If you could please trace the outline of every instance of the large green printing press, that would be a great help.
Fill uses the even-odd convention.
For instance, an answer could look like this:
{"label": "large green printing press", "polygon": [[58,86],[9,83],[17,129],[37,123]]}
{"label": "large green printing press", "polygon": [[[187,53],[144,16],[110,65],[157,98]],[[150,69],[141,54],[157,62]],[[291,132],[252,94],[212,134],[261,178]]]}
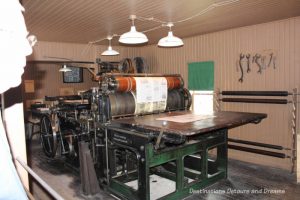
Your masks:
{"label": "large green printing press", "polygon": [[191,103],[191,96],[188,90],[184,88],[184,83],[181,75],[129,74],[105,73],[98,77],[100,87],[92,88],[80,95],[66,96],[46,97],[46,100],[52,102],[49,109],[34,108],[32,112],[41,118],[41,136],[44,153],[51,158],[62,154],[67,161],[80,169],[81,181],[83,193],[89,195],[96,194],[101,188],[121,199],[139,199],[143,200],[156,199],[181,199],[191,194],[190,190],[199,190],[227,177],[227,139],[228,129],[251,123],[257,123],[267,116],[263,114],[234,112],[216,112],[205,115],[197,115],[190,110]]}

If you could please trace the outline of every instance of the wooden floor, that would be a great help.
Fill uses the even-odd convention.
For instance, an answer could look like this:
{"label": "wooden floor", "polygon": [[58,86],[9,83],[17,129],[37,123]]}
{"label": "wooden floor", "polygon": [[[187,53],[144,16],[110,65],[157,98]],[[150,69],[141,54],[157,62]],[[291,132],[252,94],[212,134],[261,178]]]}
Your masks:
{"label": "wooden floor", "polygon": [[[289,173],[288,171],[241,162],[236,160],[229,160],[229,168],[228,179],[219,182],[203,190],[193,191],[189,191],[194,194],[186,198],[189,200],[197,199],[218,200],[234,200],[238,199],[247,200],[261,200],[270,199],[279,200],[283,199],[288,200],[293,200],[300,199],[300,185],[296,184],[295,175]],[[64,164],[63,160],[50,160],[45,157],[37,140],[33,140],[29,146],[28,152],[31,166],[35,172],[39,175],[55,190],[66,199],[106,199],[115,199],[104,191],[97,195],[92,197],[86,197],[81,194],[79,173]],[[43,200],[52,199],[36,182],[32,181],[32,191],[35,198]],[[279,158],[277,162],[281,162]]]}

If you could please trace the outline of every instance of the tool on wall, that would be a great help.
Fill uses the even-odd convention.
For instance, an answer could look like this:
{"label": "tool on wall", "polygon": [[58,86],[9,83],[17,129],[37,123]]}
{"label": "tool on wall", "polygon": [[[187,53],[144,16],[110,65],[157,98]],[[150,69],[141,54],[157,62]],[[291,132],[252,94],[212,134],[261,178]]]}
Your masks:
{"label": "tool on wall", "polygon": [[276,62],[276,57],[274,57],[273,60],[273,69],[276,69],[276,67],[275,60]]}
{"label": "tool on wall", "polygon": [[259,53],[253,53],[251,56],[251,53],[240,53],[239,58],[239,60],[237,60],[237,67],[239,67],[241,74],[240,78],[237,80],[242,83],[243,83],[245,77],[243,66],[243,60],[245,57],[246,61],[247,69],[245,70],[248,74],[249,73],[251,72],[251,64],[254,65],[256,65],[258,68],[257,73],[262,74],[263,70],[267,70],[265,69],[270,68],[271,65],[273,65],[273,69],[276,69],[276,62],[275,64],[276,58],[276,53],[272,50],[264,50],[263,52]]}
{"label": "tool on wall", "polygon": [[270,67],[270,65],[273,59],[273,53],[271,53],[270,56],[270,58],[267,66]]}
{"label": "tool on wall", "polygon": [[239,80],[239,82],[243,83],[241,82],[243,82],[244,74],[243,70],[242,61],[245,56],[245,55],[241,53],[240,56],[239,62],[239,66],[241,71],[241,76]]}
{"label": "tool on wall", "polygon": [[266,56],[261,56],[261,65],[262,69],[266,69]]}
{"label": "tool on wall", "polygon": [[137,73],[145,73],[149,72],[149,66],[147,64],[146,60],[142,57],[135,57],[133,60],[135,67]]}
{"label": "tool on wall", "polygon": [[250,69],[250,59],[251,55],[249,53],[246,55],[247,63],[247,72],[248,74],[251,70]]}
{"label": "tool on wall", "polygon": [[273,52],[269,54],[270,56],[270,57],[267,67],[270,67],[271,65],[272,62],[273,64],[273,69],[277,69],[276,68],[275,62],[276,58]]}
{"label": "tool on wall", "polygon": [[261,74],[262,72],[262,67],[260,62],[258,61],[261,59],[261,55],[259,54],[255,54],[254,59],[254,63],[256,63],[258,67],[258,71],[256,72]]}

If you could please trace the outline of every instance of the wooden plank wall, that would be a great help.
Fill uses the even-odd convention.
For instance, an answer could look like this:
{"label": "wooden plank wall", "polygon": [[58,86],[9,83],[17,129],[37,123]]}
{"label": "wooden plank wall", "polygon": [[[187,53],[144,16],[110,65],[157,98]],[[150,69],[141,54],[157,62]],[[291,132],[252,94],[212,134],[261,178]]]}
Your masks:
{"label": "wooden plank wall", "polygon": [[[104,61],[119,61],[126,57],[132,58],[140,54],[140,48],[113,47],[121,54],[117,56],[103,56],[99,55],[105,50],[106,50],[107,46],[93,45],[95,46],[89,46],[85,44],[62,43],[54,42],[45,42],[41,41],[43,42],[38,42],[34,49],[33,54],[26,60],[45,60],[47,59],[54,60],[54,58],[46,58],[49,57],[59,57],[66,58],[74,60],[83,61],[95,61],[96,58],[100,58]],[[60,88],[66,88],[70,87],[74,88],[75,93],[80,90],[87,90],[93,87],[98,86],[98,83],[91,80],[91,75],[88,70],[84,69],[84,83],[74,83],[70,84],[63,83],[62,73],[58,71],[61,67],[60,65],[48,64],[27,64],[23,77],[23,80],[35,80],[35,93],[25,93],[24,101],[28,100],[44,98],[44,96],[54,96],[59,95]]]}
{"label": "wooden plank wall", "polygon": [[[170,48],[172,49],[159,48],[155,45],[143,47],[141,53],[147,60],[153,73],[180,73],[187,83],[187,63],[193,62],[213,60],[215,63],[215,87],[224,90],[285,90],[292,91],[293,88],[300,87],[300,17],[297,17],[284,20],[227,30],[193,37],[185,39],[183,48]],[[291,106],[282,105],[223,103],[223,110],[229,110],[251,112],[262,112],[268,114],[268,118],[258,125],[248,125],[230,131],[229,137],[280,145],[290,148],[292,147],[291,122],[291,116],[290,114]],[[267,50],[271,50],[277,54],[276,59],[276,69],[270,68],[265,69],[262,74],[257,74],[257,65],[251,65],[251,73],[246,74],[243,84],[238,82],[240,73],[237,69],[237,63],[240,53],[262,53]],[[230,150],[229,154],[231,158],[235,158],[251,162],[258,163],[290,170],[291,162],[289,159],[282,159],[267,157],[249,153]],[[298,124],[300,116],[298,112]],[[291,151],[286,151],[289,155]]]}
{"label": "wooden plank wall", "polygon": [[[300,17],[251,26],[244,27],[192,37],[184,40],[185,45],[181,48],[175,48],[169,49],[159,48],[155,45],[135,48],[121,47],[114,47],[120,52],[120,56],[108,57],[100,57],[104,60],[109,61],[118,61],[125,57],[144,56],[148,62],[152,73],[180,73],[187,83],[187,63],[194,62],[212,60],[215,62],[215,87],[224,90],[286,90],[290,91],[295,87],[300,87]],[[290,106],[278,105],[254,104],[235,104],[223,103],[223,110],[230,110],[250,112],[263,112],[269,114],[268,118],[258,125],[248,125],[230,131],[230,137],[237,138],[280,145],[291,148],[292,146]],[[26,99],[31,99],[42,98],[46,95],[59,95],[59,87],[74,87],[75,91],[85,89],[98,85],[89,80],[89,75],[87,71],[84,72],[84,84],[62,84],[62,75],[58,72],[59,66],[37,65],[39,66],[26,66],[23,79],[33,79],[37,80],[35,94],[25,94]],[[91,48],[85,53],[87,45],[79,44],[44,42],[39,42],[34,49],[34,54],[28,59],[40,60],[44,60],[46,56],[66,57],[76,60],[89,60],[93,61],[108,47],[104,46],[95,46]],[[257,66],[253,65],[251,73],[245,75],[244,83],[239,83],[238,80],[240,73],[237,69],[237,63],[240,53],[261,53],[270,49],[277,53],[276,62],[277,69],[268,68],[261,74],[256,74]],[[290,170],[291,164],[290,159],[280,159],[257,155],[249,153],[230,150],[229,155],[233,158],[267,165],[286,169]],[[298,124],[300,116],[298,111]]]}

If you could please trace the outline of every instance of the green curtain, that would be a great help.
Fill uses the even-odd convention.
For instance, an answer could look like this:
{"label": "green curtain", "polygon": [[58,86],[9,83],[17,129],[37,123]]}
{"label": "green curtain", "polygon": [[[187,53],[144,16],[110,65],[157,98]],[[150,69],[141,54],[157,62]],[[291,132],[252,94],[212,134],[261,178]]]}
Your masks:
{"label": "green curtain", "polygon": [[188,89],[191,90],[214,90],[214,62],[212,61],[208,61],[204,62],[198,62],[188,63]]}

